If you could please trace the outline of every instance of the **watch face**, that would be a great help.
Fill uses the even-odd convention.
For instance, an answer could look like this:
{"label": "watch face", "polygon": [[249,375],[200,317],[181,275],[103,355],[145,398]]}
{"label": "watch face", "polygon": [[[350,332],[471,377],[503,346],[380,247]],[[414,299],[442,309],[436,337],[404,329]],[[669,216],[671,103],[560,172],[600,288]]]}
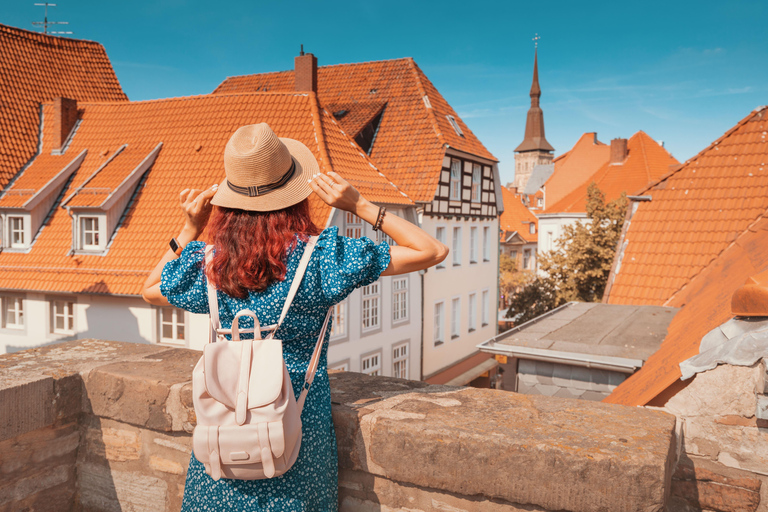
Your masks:
{"label": "watch face", "polygon": [[172,238],[169,243],[169,244],[171,248],[174,253],[178,252],[179,247],[178,243],[175,238]]}

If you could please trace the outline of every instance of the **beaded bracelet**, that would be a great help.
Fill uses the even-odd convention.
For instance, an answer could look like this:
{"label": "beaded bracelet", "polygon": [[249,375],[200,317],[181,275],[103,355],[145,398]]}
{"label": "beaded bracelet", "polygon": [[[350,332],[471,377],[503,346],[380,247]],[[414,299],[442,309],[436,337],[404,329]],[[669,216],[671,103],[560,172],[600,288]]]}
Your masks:
{"label": "beaded bracelet", "polygon": [[373,231],[378,231],[381,227],[386,211],[386,207],[380,207],[376,221],[373,226]]}

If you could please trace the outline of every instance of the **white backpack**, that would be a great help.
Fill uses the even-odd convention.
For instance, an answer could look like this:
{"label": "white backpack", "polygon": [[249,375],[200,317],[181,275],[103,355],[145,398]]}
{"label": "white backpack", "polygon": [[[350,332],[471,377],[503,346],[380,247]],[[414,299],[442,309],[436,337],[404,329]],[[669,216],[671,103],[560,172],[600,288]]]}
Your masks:
{"label": "white backpack", "polygon": [[[290,469],[297,459],[301,442],[301,411],[316,372],[331,310],[327,314],[313,352],[298,401],[295,398],[289,374],[283,358],[282,341],[272,337],[284,320],[301,282],[318,237],[311,237],[305,247],[277,324],[262,328],[255,313],[246,309],[236,313],[230,330],[221,328],[215,287],[208,281],[207,289],[211,324],[210,339],[193,371],[193,400],[197,421],[193,434],[194,455],[205,467],[206,472],[215,480],[222,478],[249,480],[269,478],[281,475]],[[254,329],[239,329],[239,319],[245,316],[251,317],[254,322]],[[205,255],[206,264],[212,260],[213,247],[207,245]],[[254,333],[254,340],[240,340],[240,333]],[[266,339],[261,339],[261,329],[272,330]],[[224,334],[231,334],[232,341],[225,340]]]}

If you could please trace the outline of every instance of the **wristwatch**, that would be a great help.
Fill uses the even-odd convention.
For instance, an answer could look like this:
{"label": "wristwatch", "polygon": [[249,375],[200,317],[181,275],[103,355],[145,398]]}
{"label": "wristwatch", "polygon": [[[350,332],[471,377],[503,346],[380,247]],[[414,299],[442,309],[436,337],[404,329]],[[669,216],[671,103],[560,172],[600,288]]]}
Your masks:
{"label": "wristwatch", "polygon": [[183,248],[178,242],[176,238],[175,237],[170,240],[169,244],[171,249],[176,255],[180,255],[183,250]]}

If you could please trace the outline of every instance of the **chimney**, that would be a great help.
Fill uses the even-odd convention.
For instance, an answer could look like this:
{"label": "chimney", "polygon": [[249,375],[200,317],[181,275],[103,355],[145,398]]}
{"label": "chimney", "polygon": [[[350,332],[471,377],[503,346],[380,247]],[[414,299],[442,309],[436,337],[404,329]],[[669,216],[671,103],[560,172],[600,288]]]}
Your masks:
{"label": "chimney", "polygon": [[64,145],[76,122],[78,113],[76,100],[60,97],[54,98],[53,141],[53,150],[60,150]]}
{"label": "chimney", "polygon": [[317,92],[317,58],[311,53],[304,53],[302,44],[300,56],[295,57],[295,90],[298,92]]}
{"label": "chimney", "polygon": [[611,140],[610,155],[610,164],[621,164],[626,159],[628,151],[627,146],[627,139],[619,138]]}

